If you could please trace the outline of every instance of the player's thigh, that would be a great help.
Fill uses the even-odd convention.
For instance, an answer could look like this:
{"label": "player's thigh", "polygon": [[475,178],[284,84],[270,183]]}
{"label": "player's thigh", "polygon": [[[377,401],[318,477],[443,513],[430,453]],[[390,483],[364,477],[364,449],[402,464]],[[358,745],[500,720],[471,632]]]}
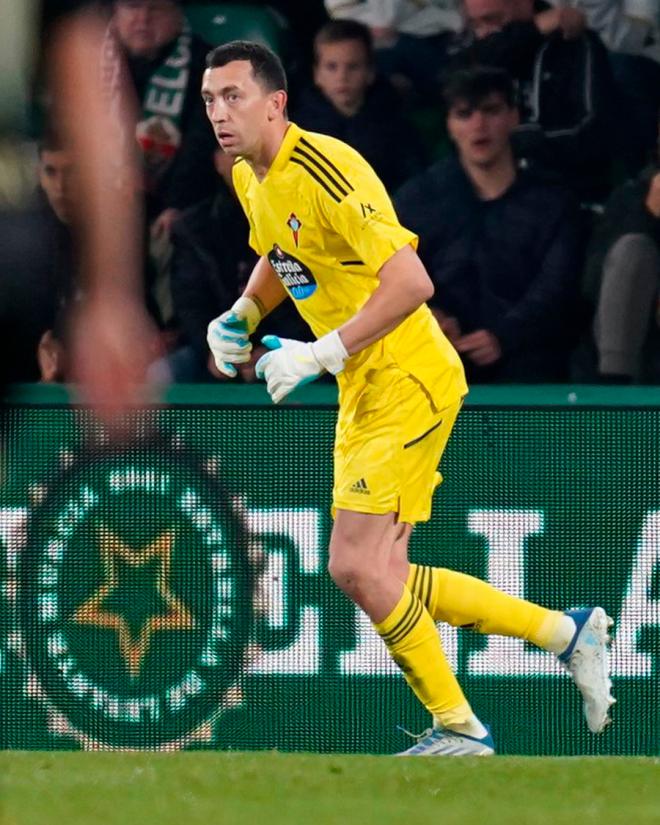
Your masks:
{"label": "player's thigh", "polygon": [[334,453],[333,512],[340,509],[367,514],[383,514],[397,512],[398,498],[401,485],[401,470],[400,455],[405,429],[405,412],[402,407],[405,374],[396,370],[383,370],[367,383],[357,402],[348,414],[344,408],[340,409]]}
{"label": "player's thigh", "polygon": [[400,526],[396,521],[396,514],[392,512],[380,514],[358,512],[339,508],[335,512],[335,517],[329,547],[329,567],[332,574],[338,574],[381,575],[388,570],[392,549],[400,532]]}
{"label": "player's thigh", "polygon": [[413,524],[430,519],[433,494],[443,479],[438,469],[462,403],[460,401],[442,410],[437,414],[434,422],[404,443],[400,456],[402,481],[399,503],[399,521]]}
{"label": "player's thigh", "polygon": [[373,514],[396,513],[400,522],[415,523],[430,518],[432,493],[442,479],[437,469],[461,405],[460,401],[438,410],[424,389],[407,374],[390,370],[378,374],[379,383],[367,386],[350,416],[340,413],[335,448],[335,480],[333,492],[333,512],[337,509]]}

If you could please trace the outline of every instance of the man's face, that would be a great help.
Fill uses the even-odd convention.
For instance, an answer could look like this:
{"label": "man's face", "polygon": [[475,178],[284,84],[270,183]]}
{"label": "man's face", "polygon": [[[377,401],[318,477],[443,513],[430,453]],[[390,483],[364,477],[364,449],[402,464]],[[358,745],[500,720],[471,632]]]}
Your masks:
{"label": "man's face", "polygon": [[369,61],[367,51],[363,43],[358,40],[347,40],[334,43],[318,44],[314,73],[314,83],[341,113],[351,115],[358,111],[364,100],[367,90],[374,78],[374,73]]}
{"label": "man's face", "polygon": [[237,60],[217,68],[209,68],[204,72],[202,84],[202,96],[208,117],[220,146],[227,155],[234,157],[241,155],[251,159],[262,144],[265,131],[274,119],[282,116],[286,95],[283,91],[269,92],[255,79],[250,62],[246,60]]}
{"label": "man's face", "polygon": [[514,20],[516,11],[515,0],[463,0],[463,8],[467,27],[477,39],[483,39],[489,35],[499,31],[506,25]]}
{"label": "man's face", "polygon": [[43,149],[40,154],[38,171],[40,185],[45,194],[50,205],[59,220],[65,223],[69,223],[71,210],[71,189],[72,163],[69,153],[63,150],[49,150]]}
{"label": "man's face", "polygon": [[510,151],[510,135],[518,124],[519,119],[517,110],[508,106],[506,100],[498,93],[494,92],[484,97],[477,107],[471,107],[467,101],[458,101],[450,108],[447,120],[448,131],[456,145],[462,162],[486,169],[490,167]]}
{"label": "man's face", "polygon": [[116,33],[121,44],[131,56],[149,58],[154,56],[164,46],[180,34],[183,26],[183,18],[179,5],[173,0],[115,0],[113,19]]}

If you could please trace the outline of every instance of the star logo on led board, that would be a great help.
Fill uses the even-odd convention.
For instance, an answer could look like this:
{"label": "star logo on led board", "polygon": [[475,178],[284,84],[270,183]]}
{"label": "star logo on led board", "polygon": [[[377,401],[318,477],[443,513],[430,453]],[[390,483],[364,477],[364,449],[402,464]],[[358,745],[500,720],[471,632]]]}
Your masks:
{"label": "star logo on led board", "polygon": [[[143,660],[148,652],[154,634],[161,631],[189,630],[195,626],[194,619],[185,605],[172,591],[170,581],[173,532],[163,533],[144,549],[138,550],[127,545],[104,527],[100,528],[100,548],[105,575],[104,581],[97,591],[75,611],[74,622],[116,631],[122,656],[132,677],[139,675]],[[145,579],[151,579],[151,584],[145,587]],[[142,591],[143,599],[135,598]]]}
{"label": "star logo on led board", "polygon": [[25,540],[16,577],[21,589],[16,602],[16,640],[25,674],[24,691],[44,706],[50,729],[88,749],[161,748],[169,750],[212,740],[224,714],[243,701],[242,682],[254,653],[250,644],[257,610],[258,542],[246,528],[243,504],[227,490],[221,480],[222,460],[196,452],[177,434],[150,433],[121,444],[98,438],[79,450],[61,447],[58,472],[48,474],[30,490],[32,504],[25,527]]}

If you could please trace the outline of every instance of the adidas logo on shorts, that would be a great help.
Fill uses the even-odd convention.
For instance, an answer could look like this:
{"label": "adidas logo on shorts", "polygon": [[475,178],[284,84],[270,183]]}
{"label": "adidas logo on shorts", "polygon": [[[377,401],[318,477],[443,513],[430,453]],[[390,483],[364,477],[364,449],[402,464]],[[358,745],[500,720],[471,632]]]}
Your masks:
{"label": "adidas logo on shorts", "polygon": [[365,494],[369,495],[370,491],[367,486],[366,482],[363,477],[350,487],[350,492]]}

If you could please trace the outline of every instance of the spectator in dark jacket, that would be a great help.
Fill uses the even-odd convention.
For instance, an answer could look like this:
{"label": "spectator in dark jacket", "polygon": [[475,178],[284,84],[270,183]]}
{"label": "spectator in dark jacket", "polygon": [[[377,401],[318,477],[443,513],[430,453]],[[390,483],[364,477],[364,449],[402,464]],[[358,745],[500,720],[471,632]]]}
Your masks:
{"label": "spectator in dark jacket", "polygon": [[351,20],[336,20],[325,24],[316,35],[314,43],[314,84],[303,91],[293,113],[294,118],[301,127],[333,136],[347,143],[360,152],[373,167],[387,188],[393,189],[424,166],[425,155],[422,142],[413,124],[401,114],[401,101],[387,80],[375,74],[374,55],[370,31],[366,26]]}
{"label": "spectator in dark jacket", "polygon": [[448,156],[405,185],[395,199],[399,219],[420,236],[419,252],[437,286],[432,305],[441,326],[457,348],[472,381],[564,381],[570,342],[567,332],[575,303],[577,276],[580,265],[577,208],[569,195],[516,168],[509,138],[519,122],[512,81],[506,72],[496,69],[476,69],[458,73],[446,83],[447,127],[459,157]]}
{"label": "spectator in dark jacket", "polygon": [[[627,383],[645,378],[645,346],[653,335],[656,324],[660,275],[660,147],[660,123],[658,133],[658,163],[645,169],[635,180],[627,181],[615,190],[606,204],[605,212],[596,227],[588,249],[585,285],[587,296],[595,307],[594,338],[597,354],[597,370],[599,380],[611,383]],[[654,349],[657,358],[659,345],[656,339]]]}
{"label": "spectator in dark jacket", "polygon": [[180,0],[115,0],[103,63],[109,94],[113,93],[114,78],[126,68],[136,94],[137,116],[136,136],[143,155],[148,217],[154,231],[168,234],[177,212],[211,193],[214,187],[213,155],[216,143],[207,123],[199,92],[209,46],[190,31],[182,11]]}
{"label": "spectator in dark jacket", "polygon": [[209,46],[191,32],[182,10],[182,0],[114,0],[112,18],[107,32],[102,60],[103,74],[109,106],[114,107],[119,88],[129,88],[135,92],[130,114],[135,124],[135,136],[142,160],[146,218],[147,276],[148,306],[160,327],[169,330],[163,336],[163,346],[169,346],[173,319],[169,266],[171,252],[170,229],[182,210],[211,194],[216,185],[212,158],[217,144],[207,122],[200,94],[201,79]]}
{"label": "spectator in dark jacket", "polygon": [[507,69],[518,85],[521,124],[513,136],[514,152],[541,171],[554,173],[585,202],[603,201],[609,192],[611,150],[609,138],[613,124],[611,112],[614,88],[606,50],[595,33],[584,30],[585,19],[581,12],[568,7],[552,8],[541,2],[535,5],[533,0],[463,0],[467,31],[463,47],[458,50],[454,62],[455,66],[488,65]]}
{"label": "spectator in dark jacket", "polygon": [[[187,210],[175,223],[172,230],[173,252],[171,270],[173,303],[176,321],[182,333],[182,346],[152,369],[152,375],[162,380],[180,382],[203,382],[225,378],[217,371],[206,341],[207,327],[221,307],[231,305],[242,293],[257,258],[248,243],[249,226],[234,194],[231,176],[232,158],[217,149],[215,157],[217,173],[215,194]],[[261,323],[259,337],[269,333],[306,340],[313,339],[310,331],[288,301]],[[238,366],[243,381],[254,381],[254,364],[265,350],[255,345],[250,363]]]}
{"label": "spectator in dark jacket", "polygon": [[51,327],[60,305],[74,288],[74,260],[73,243],[69,223],[73,209],[74,189],[72,185],[73,165],[70,153],[53,135],[47,135],[40,145],[38,166],[39,186],[31,209],[24,215],[22,224],[17,221],[17,231],[29,233],[38,242],[39,252],[29,260],[17,260],[0,274],[0,327],[3,339],[10,343],[11,355],[7,351],[0,364],[0,376],[4,382],[29,382],[39,379],[37,348],[42,334]]}

